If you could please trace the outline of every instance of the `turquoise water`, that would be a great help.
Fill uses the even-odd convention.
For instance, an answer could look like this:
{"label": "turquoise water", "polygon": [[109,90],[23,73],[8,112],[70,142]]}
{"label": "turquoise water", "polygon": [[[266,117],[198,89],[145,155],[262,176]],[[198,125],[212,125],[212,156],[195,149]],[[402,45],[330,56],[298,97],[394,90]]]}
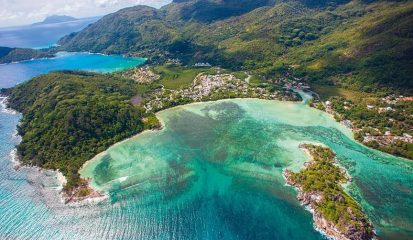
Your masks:
{"label": "turquoise water", "polygon": [[118,71],[144,64],[146,60],[143,58],[128,58],[116,55],[107,55],[83,53],[77,53],[59,52],[55,58],[47,59],[41,59],[26,61],[18,63],[6,64],[0,65],[0,88],[5,88],[12,87],[19,83],[26,81],[38,75],[58,70],[82,70],[105,73]]}
{"label": "turquoise water", "polygon": [[135,236],[134,231],[139,231],[143,239],[163,238],[168,235],[181,239],[320,239],[321,235],[313,230],[311,215],[295,200],[296,192],[285,185],[281,174],[284,167],[298,170],[307,158],[297,146],[303,142],[322,143],[332,148],[337,154],[339,161],[353,177],[353,182],[348,187],[350,194],[361,203],[374,223],[381,239],[411,239],[413,235],[413,194],[413,162],[400,159],[366,148],[353,140],[350,131],[333,120],[329,115],[301,104],[259,100],[231,100],[180,107],[159,114],[166,127],[163,131],[145,133],[111,148],[86,165],[81,172],[83,176],[92,178],[94,187],[110,194],[112,203],[122,205],[121,215],[125,214],[125,227],[122,232],[129,238]]}
{"label": "turquoise water", "polygon": [[374,223],[381,239],[413,239],[413,162],[393,157],[364,147],[351,139],[351,132],[324,113],[298,103],[246,99],[204,103],[174,108],[158,114],[166,126],[162,131],[147,132],[116,145],[93,159],[81,171],[83,176],[92,177],[94,187],[107,192],[110,196],[108,201],[97,205],[82,207],[68,207],[60,203],[56,195],[58,185],[54,173],[41,174],[31,169],[14,171],[11,166],[9,154],[17,140],[12,136],[13,128],[20,116],[0,112],[0,162],[0,239],[323,239],[322,235],[313,229],[312,215],[302,207],[296,199],[296,192],[284,183],[281,173],[285,167],[298,171],[307,157],[297,146],[303,142],[325,143],[336,152],[339,161],[353,177],[353,181],[348,187],[350,194],[360,202]]}

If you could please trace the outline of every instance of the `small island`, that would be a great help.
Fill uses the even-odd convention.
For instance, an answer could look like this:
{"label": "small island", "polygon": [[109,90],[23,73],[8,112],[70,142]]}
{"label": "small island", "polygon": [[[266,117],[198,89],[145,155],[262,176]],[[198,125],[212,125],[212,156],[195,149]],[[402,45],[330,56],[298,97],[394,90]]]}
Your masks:
{"label": "small island", "polygon": [[[254,98],[288,100],[299,100],[298,96],[292,91],[265,85],[247,82],[248,75],[219,68],[200,69],[173,65],[166,65],[158,67],[143,66],[127,71],[110,74],[104,74],[76,71],[65,71],[53,72],[36,77],[11,89],[3,89],[2,93],[8,97],[8,106],[22,113],[23,117],[17,129],[22,141],[17,147],[17,155],[22,165],[31,166],[37,166],[48,169],[59,170],[65,179],[61,182],[63,186],[63,196],[66,203],[81,201],[91,198],[102,198],[105,194],[94,191],[89,185],[89,180],[81,178],[78,172],[84,163],[114,144],[146,130],[159,129],[160,123],[154,114],[164,109],[195,102],[207,101],[230,98]],[[176,75],[180,78],[169,77]]]}
{"label": "small island", "polygon": [[303,144],[299,146],[309,155],[310,159],[305,165],[305,168],[296,173],[286,169],[283,174],[288,184],[296,187],[299,193],[297,197],[302,204],[308,206],[313,214],[316,228],[328,236],[338,240],[357,240],[374,239],[375,235],[372,225],[367,216],[357,202],[346,193],[341,185],[350,180],[345,171],[345,170],[336,165],[335,158],[335,154],[328,148],[320,146],[307,144]]}

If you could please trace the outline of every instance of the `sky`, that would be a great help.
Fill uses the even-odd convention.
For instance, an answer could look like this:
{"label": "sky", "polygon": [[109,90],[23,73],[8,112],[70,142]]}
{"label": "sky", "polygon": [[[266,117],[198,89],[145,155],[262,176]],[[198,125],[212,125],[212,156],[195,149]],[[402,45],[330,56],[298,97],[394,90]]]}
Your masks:
{"label": "sky", "polygon": [[111,13],[123,8],[138,5],[147,5],[159,8],[160,7],[172,1],[170,0],[0,0],[0,27],[25,25],[43,21],[47,16],[56,15],[66,15],[81,18],[95,16],[100,16]]}

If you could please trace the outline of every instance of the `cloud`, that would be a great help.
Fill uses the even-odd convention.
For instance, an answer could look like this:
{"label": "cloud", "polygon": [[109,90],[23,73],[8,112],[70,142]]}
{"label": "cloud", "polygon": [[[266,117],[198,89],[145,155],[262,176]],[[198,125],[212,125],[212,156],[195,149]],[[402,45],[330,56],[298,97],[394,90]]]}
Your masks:
{"label": "cloud", "polygon": [[111,6],[118,4],[118,0],[95,0],[95,4],[100,7],[104,7]]}
{"label": "cloud", "polygon": [[0,0],[0,27],[18,25],[23,25],[41,21],[48,16],[53,15],[68,15],[80,18],[84,17],[104,15],[119,10],[119,9],[136,5],[147,5],[155,7],[160,7],[172,1],[173,0],[51,0],[35,0],[37,1],[29,0]]}

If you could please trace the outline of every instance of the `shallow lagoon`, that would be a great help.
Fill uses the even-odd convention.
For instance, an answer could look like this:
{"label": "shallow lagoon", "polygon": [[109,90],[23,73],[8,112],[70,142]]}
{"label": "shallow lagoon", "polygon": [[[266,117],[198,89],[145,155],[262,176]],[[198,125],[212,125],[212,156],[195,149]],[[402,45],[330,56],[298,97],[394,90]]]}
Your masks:
{"label": "shallow lagoon", "polygon": [[364,207],[377,228],[381,239],[411,239],[413,235],[412,203],[413,189],[413,162],[393,157],[364,147],[352,140],[350,131],[334,121],[330,116],[302,104],[260,100],[230,100],[177,107],[159,113],[166,126],[162,131],[146,132],[120,144],[99,155],[84,168],[82,174],[93,177],[95,187],[106,190],[110,195],[109,201],[94,206],[78,207],[63,206],[57,194],[58,186],[55,174],[50,172],[42,173],[32,169],[13,170],[9,154],[18,140],[12,135],[20,115],[0,110],[0,239],[323,239],[322,235],[313,229],[311,214],[300,206],[293,189],[285,185],[281,176],[282,168],[287,167],[298,170],[306,159],[306,155],[297,148],[300,142],[319,142],[328,145],[338,154],[339,162],[348,169],[354,180],[348,187],[349,191]]}
{"label": "shallow lagoon", "polygon": [[[281,173],[284,167],[298,170],[307,158],[297,146],[303,142],[324,143],[337,153],[339,163],[348,170],[353,179],[347,188],[351,195],[359,201],[372,219],[381,239],[411,239],[413,235],[413,162],[393,157],[365,147],[354,141],[350,131],[323,112],[308,107],[303,104],[261,100],[241,99],[198,104],[174,108],[157,114],[165,123],[165,129],[155,132],[146,132],[111,148],[87,164],[81,172],[83,176],[92,178],[94,187],[109,193],[112,205],[109,215],[115,214],[114,219],[122,219],[121,236],[115,231],[107,231],[109,238],[123,236],[127,238],[137,236],[144,239],[295,239],[321,239],[321,235],[313,230],[311,214],[304,209],[295,198],[296,192],[284,183]],[[117,211],[113,206],[120,206]]]}

